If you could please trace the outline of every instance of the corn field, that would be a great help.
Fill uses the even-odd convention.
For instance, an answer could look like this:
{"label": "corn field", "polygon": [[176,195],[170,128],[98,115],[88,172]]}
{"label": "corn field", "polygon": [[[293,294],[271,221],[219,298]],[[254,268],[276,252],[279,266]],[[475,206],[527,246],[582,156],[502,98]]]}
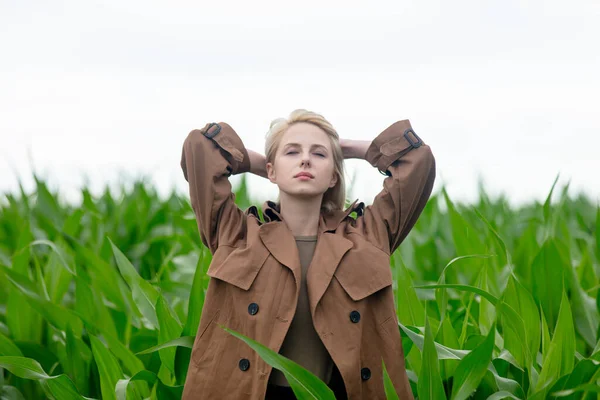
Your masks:
{"label": "corn field", "polygon": [[[83,187],[79,204],[68,204],[43,181],[36,177],[36,191],[5,194],[0,199],[0,399],[180,399],[209,279],[206,273],[212,257],[200,240],[195,219],[186,193],[162,197],[144,180],[95,196]],[[505,197],[491,199],[481,186],[478,200],[472,204],[455,204],[443,189],[433,195],[413,230],[391,259],[398,318],[413,394],[420,399],[499,399],[600,399],[600,286],[600,207],[586,196],[569,197],[567,188],[554,184],[545,202],[512,207]],[[234,332],[229,332],[250,344],[268,363],[284,371],[289,381],[303,382],[304,392],[294,387],[299,398],[333,399],[326,385],[311,374],[267,348]],[[245,210],[251,203],[244,179],[236,192],[236,203]],[[383,376],[388,398],[397,398],[389,381]]]}

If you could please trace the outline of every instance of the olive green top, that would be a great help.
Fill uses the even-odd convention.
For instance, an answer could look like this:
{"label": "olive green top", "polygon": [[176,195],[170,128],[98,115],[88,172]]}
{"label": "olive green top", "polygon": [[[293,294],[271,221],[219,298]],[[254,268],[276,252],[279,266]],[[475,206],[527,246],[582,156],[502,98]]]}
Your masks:
{"label": "olive green top", "polygon": [[[311,372],[325,382],[330,382],[333,362],[328,352],[314,328],[310,311],[306,281],[307,272],[312,259],[317,241],[317,236],[295,236],[302,270],[300,292],[296,312],[279,353],[292,360]],[[280,371],[273,369],[269,382],[281,386],[290,386],[285,377]]]}

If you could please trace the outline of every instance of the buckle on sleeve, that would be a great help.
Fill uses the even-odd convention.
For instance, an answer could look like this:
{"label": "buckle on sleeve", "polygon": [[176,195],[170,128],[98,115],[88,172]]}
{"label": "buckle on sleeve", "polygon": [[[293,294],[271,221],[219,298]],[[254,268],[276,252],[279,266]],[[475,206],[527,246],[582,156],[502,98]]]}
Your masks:
{"label": "buckle on sleeve", "polygon": [[[407,128],[409,129],[406,129],[403,135],[408,142],[413,148],[417,148],[422,146],[423,142],[420,137],[416,134],[412,128]],[[417,140],[416,142],[412,140],[408,134],[411,133]]]}
{"label": "buckle on sleeve", "polygon": [[[220,133],[221,129],[221,126],[217,123],[209,123],[205,131],[203,133],[206,137],[211,139],[219,133]],[[211,129],[214,127],[217,127],[212,131],[211,133]]]}

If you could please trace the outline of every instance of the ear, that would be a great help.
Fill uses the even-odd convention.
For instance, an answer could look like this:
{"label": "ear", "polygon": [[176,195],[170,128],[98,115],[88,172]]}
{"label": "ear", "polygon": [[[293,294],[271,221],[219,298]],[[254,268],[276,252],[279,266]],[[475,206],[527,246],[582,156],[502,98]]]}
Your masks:
{"label": "ear", "polygon": [[334,187],[337,183],[338,179],[338,175],[335,173],[334,173],[331,181],[330,182],[329,188],[330,188]]}
{"label": "ear", "polygon": [[271,162],[267,162],[266,165],[267,174],[267,178],[273,183],[276,183],[276,174],[272,163]]}

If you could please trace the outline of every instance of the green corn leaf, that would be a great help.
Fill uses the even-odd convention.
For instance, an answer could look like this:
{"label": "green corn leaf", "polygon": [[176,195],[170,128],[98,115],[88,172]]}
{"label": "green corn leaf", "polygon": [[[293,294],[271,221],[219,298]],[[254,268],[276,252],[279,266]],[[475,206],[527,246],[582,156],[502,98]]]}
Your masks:
{"label": "green corn leaf", "polygon": [[[159,329],[158,338],[159,344],[161,344],[180,337],[182,331],[182,327],[175,317],[162,296],[159,295],[156,306],[157,316],[159,324]],[[176,348],[164,348],[158,351],[164,365],[175,375],[175,356]]]}
{"label": "green corn leaf", "polygon": [[[448,209],[448,213],[450,220],[452,238],[458,255],[462,255],[485,254],[485,247],[478,232],[472,224],[462,215],[457,211],[456,207],[449,197],[445,189],[443,189],[442,193],[445,199]],[[452,281],[458,281],[462,283],[472,282],[478,271],[479,265],[475,259],[465,260],[464,267],[458,277],[458,279],[452,279]]]}
{"label": "green corn leaf", "polygon": [[53,252],[55,252],[57,256],[59,261],[59,265],[61,266],[68,272],[72,275],[75,275],[75,272],[73,268],[67,261],[68,257],[63,249],[62,249],[50,240],[42,239],[38,239],[40,240],[35,240],[29,243],[28,247],[41,246],[47,246],[51,248]]}
{"label": "green corn leaf", "polygon": [[81,395],[78,391],[76,387],[70,379],[65,375],[60,375],[47,380],[45,380],[40,382],[54,397],[56,400],[67,399],[84,399],[93,400],[88,398]]}
{"label": "green corn leaf", "polygon": [[116,308],[121,311],[128,311],[127,294],[128,290],[114,267],[104,260],[97,254],[83,245],[76,239],[64,234],[63,239],[73,247],[78,256],[86,266],[90,274],[96,278],[94,282],[108,300],[115,304]]}
{"label": "green corn leaf", "polygon": [[505,391],[499,391],[489,396],[486,400],[495,400],[510,399],[521,400],[521,398],[517,397],[513,394],[509,392]]}
{"label": "green corn leaf", "polygon": [[[598,204],[596,212],[595,232],[596,252],[596,256],[599,261],[600,259],[600,204]],[[600,295],[600,290],[599,292],[599,297]]]}
{"label": "green corn leaf", "polygon": [[188,315],[183,331],[182,335],[187,336],[196,335],[200,320],[201,313],[205,299],[204,281],[208,279],[207,272],[211,257],[210,257],[210,253],[204,249],[197,251],[200,253],[197,264],[191,289],[189,298]]}
{"label": "green corn leaf", "polygon": [[157,384],[161,386],[159,399],[181,399],[183,392],[183,386],[170,386],[163,384],[154,372],[143,370],[137,373],[130,378],[126,379],[122,379],[117,382],[115,390],[116,400],[127,400],[127,392],[130,382],[146,382],[151,387]]}
{"label": "green corn leaf", "polygon": [[384,388],[387,400],[399,400],[399,397],[393,385],[393,383],[388,373],[384,362],[382,358],[382,368],[383,374]]}
{"label": "green corn leaf", "polygon": [[132,291],[134,301],[142,315],[156,328],[159,326],[158,320],[156,314],[155,305],[159,295],[158,291],[148,282],[141,278],[131,263],[119,249],[115,246],[113,242],[109,240],[120,272]]}
{"label": "green corn leaf", "polygon": [[221,327],[227,332],[248,344],[264,361],[284,374],[292,389],[295,395],[300,399],[336,400],[330,388],[313,374],[294,362],[277,353],[265,346],[239,333],[224,327]]}
{"label": "green corn leaf", "polygon": [[0,368],[4,368],[16,376],[26,379],[39,381],[57,400],[68,399],[87,399],[79,393],[71,380],[65,375],[51,376],[46,373],[37,361],[29,358],[21,357],[2,356],[0,359]]}
{"label": "green corn leaf", "polygon": [[592,352],[592,356],[589,358],[591,358],[597,361],[600,361],[600,339]]}
{"label": "green corn leaf", "polygon": [[64,223],[62,230],[65,233],[74,236],[78,233],[82,226],[82,220],[86,213],[83,209],[77,209],[68,216]]}
{"label": "green corn leaf", "polygon": [[75,302],[74,307],[77,314],[88,326],[92,326],[100,332],[106,335],[117,337],[118,333],[113,319],[110,313],[110,309],[106,307],[102,299],[102,294],[96,290],[81,278],[81,274],[75,278],[76,285],[75,292]]}
{"label": "green corn leaf", "polygon": [[[493,324],[496,319],[496,312],[495,305],[491,303],[484,297],[480,299],[479,306],[479,314],[478,318],[479,326],[482,335],[487,335]],[[488,269],[491,268],[486,262],[480,272],[480,279],[479,281],[481,289],[489,293],[488,276]]]}
{"label": "green corn leaf", "polygon": [[542,368],[536,389],[539,391],[547,388],[560,377],[573,371],[575,348],[575,335],[571,310],[566,294],[563,290],[557,324],[548,352],[544,360]]}
{"label": "green corn leaf", "polygon": [[544,203],[543,208],[543,213],[546,224],[550,224],[551,210],[551,198],[560,175],[558,173],[553,183],[550,191]]}
{"label": "green corn leaf", "polygon": [[[141,360],[134,355],[131,350],[118,340],[117,338],[107,334],[103,334],[103,337],[112,355],[122,362],[124,369],[132,376],[138,372],[144,370],[144,365]],[[146,398],[148,393],[148,388],[140,381],[128,388],[134,396]],[[141,393],[135,391],[137,390],[141,392]]]}
{"label": "green corn leaf", "polygon": [[[527,335],[526,324],[522,317],[508,304],[502,302],[498,304],[497,309],[502,317],[502,325],[505,329],[505,335],[509,338],[514,338],[512,342],[509,343],[514,351],[518,354],[523,358],[519,364],[520,368],[528,368],[533,362],[533,357],[527,344]],[[521,337],[521,341],[516,340]]]}
{"label": "green corn leaf", "polygon": [[37,196],[35,206],[35,211],[49,219],[53,224],[55,226],[62,226],[63,213],[59,205],[58,200],[50,191],[44,181],[34,174],[34,179],[36,183],[36,190]]}
{"label": "green corn leaf", "polygon": [[424,309],[412,285],[412,279],[408,270],[398,252],[394,254],[395,267],[397,286],[397,290],[396,294],[397,304],[403,306],[397,307],[397,313],[399,321],[412,326],[421,326],[424,322]]}
{"label": "green corn leaf", "polygon": [[563,287],[563,274],[567,267],[564,266],[562,258],[557,245],[554,239],[548,239],[544,244],[536,256],[531,266],[531,273],[533,277],[533,295],[537,302],[543,310],[549,327],[555,326],[560,304],[560,299],[557,293],[562,293]]}
{"label": "green corn leaf", "polygon": [[514,253],[514,272],[520,277],[523,284],[530,292],[533,292],[533,279],[531,266],[535,257],[538,253],[541,247],[537,240],[538,233],[538,229],[540,222],[535,220],[530,220],[525,230],[521,232],[513,239],[516,241]]}
{"label": "green corn leaf", "polygon": [[456,207],[449,197],[445,189],[443,189],[442,192],[447,206],[452,228],[452,236],[458,253],[463,255],[468,254],[483,254],[484,246],[479,236],[477,236],[477,232],[469,222],[457,211]]}
{"label": "green corn leaf", "polygon": [[[0,269],[0,294],[4,290],[7,296],[6,305],[6,323],[10,330],[12,339],[34,342],[40,340],[42,333],[42,317],[26,302],[25,297],[19,290],[8,283]],[[16,248],[21,250],[14,253],[12,257],[12,268],[9,268],[0,261],[3,269],[9,269],[21,275],[25,276],[30,272],[29,264],[31,256],[31,247],[27,245],[34,240],[28,219],[23,219],[23,223],[20,227],[21,231],[16,244]],[[6,260],[5,264],[10,264],[10,260]],[[3,281],[6,286],[3,288]]]}
{"label": "green corn leaf", "polygon": [[[600,385],[592,383],[588,383],[579,386],[575,388],[556,392],[552,393],[553,396],[558,397],[563,397],[570,396],[576,393],[584,392],[589,393],[600,393]],[[581,398],[586,398],[585,393]]]}
{"label": "green corn leaf", "polygon": [[500,250],[501,262],[502,266],[507,264],[509,265],[513,264],[511,258],[504,241],[498,233],[491,224],[483,215],[477,208],[473,207],[473,211],[474,211],[481,221],[483,221],[491,233]]}
{"label": "green corn leaf", "polygon": [[1,378],[0,380],[0,400],[25,400],[25,397],[23,395],[16,387],[12,386],[2,385],[1,382]]}
{"label": "green corn leaf", "polygon": [[179,400],[182,398],[184,386],[183,385],[175,386],[170,386],[166,385],[158,378],[156,389],[157,399],[166,400]]}
{"label": "green corn leaf", "polygon": [[107,334],[104,334],[103,336],[112,354],[120,360],[127,371],[132,375],[144,369],[144,365],[140,359],[133,354],[133,352],[117,339],[117,338]]}
{"label": "green corn leaf", "polygon": [[476,287],[470,285],[456,284],[431,284],[433,285],[414,286],[415,289],[426,289],[449,288],[456,289],[471,292],[477,294],[483,297],[495,306],[499,301],[499,299],[490,293],[486,291]]}
{"label": "green corn leaf", "polygon": [[0,331],[0,356],[22,356],[21,350],[6,336]]}
{"label": "green corn leaf", "polygon": [[31,247],[30,245],[35,239],[31,231],[31,227],[29,222],[26,218],[24,224],[20,228],[20,233],[18,237],[18,241],[16,247],[18,250],[12,256],[12,269],[25,276],[29,270],[29,263],[31,256]]}
{"label": "green corn leaf", "polygon": [[105,400],[111,400],[115,399],[115,387],[117,383],[123,376],[121,368],[117,361],[114,357],[100,340],[91,334],[90,339],[93,354],[98,370],[100,378],[102,397]]}
{"label": "green corn leaf", "polygon": [[66,333],[66,362],[64,366],[67,373],[75,383],[77,387],[85,393],[88,392],[90,373],[90,364],[92,356],[91,352],[86,343],[82,340],[77,340],[77,339],[68,325]]}
{"label": "green corn leaf", "polygon": [[[22,294],[20,290],[8,283],[6,278],[7,289],[6,318],[6,323],[11,333],[11,337],[15,340],[20,340],[30,342],[36,342],[40,341],[42,336],[43,320],[42,316],[28,303],[26,295]],[[3,275],[0,279],[4,279]]]}
{"label": "green corn leaf", "polygon": [[[448,314],[440,325],[435,341],[441,345],[454,349],[460,348],[459,347],[458,337],[451,323]],[[446,359],[440,359],[440,373],[443,380],[449,379],[454,373],[455,368],[458,364],[458,360]]]}
{"label": "green corn leaf", "polygon": [[147,349],[143,351],[138,352],[139,355],[152,353],[165,348],[181,346],[187,348],[192,349],[195,337],[191,336],[186,336],[177,338],[161,344]]}
{"label": "green corn leaf", "polygon": [[577,279],[579,284],[586,294],[592,297],[598,292],[598,288],[600,288],[600,280],[596,276],[593,261],[592,249],[587,248],[583,241],[580,242],[583,248],[579,265],[573,272],[577,275]]}
{"label": "green corn leaf", "polygon": [[483,342],[461,360],[455,371],[451,400],[463,400],[469,397],[473,391],[477,388],[484,376],[492,359],[492,353],[494,348],[495,334],[496,332],[494,323],[488,335]]}
{"label": "green corn leaf", "polygon": [[130,374],[133,374],[144,369],[144,365],[117,337],[117,331],[109,310],[103,303],[100,295],[94,293],[96,289],[87,285],[81,278],[81,273],[76,278],[77,282],[76,291],[76,302],[75,307],[78,311],[77,314],[85,323],[88,332],[95,333],[101,333],[107,344],[111,352],[119,359]]}
{"label": "green corn leaf", "polygon": [[[436,351],[438,355],[438,359],[442,360],[447,359],[456,360],[460,360],[470,352],[466,350],[460,350],[447,347],[438,343],[435,343]],[[423,335],[416,333],[399,322],[399,326],[417,347],[422,352],[424,351],[424,347],[425,339]]]}
{"label": "green corn leaf", "polygon": [[575,399],[579,397],[574,394],[580,391],[578,389],[590,384],[597,386],[598,375],[600,371],[600,364],[590,359],[585,359],[578,362],[570,374],[560,379],[565,381],[560,385],[555,385],[552,389],[551,396],[562,397],[567,397],[570,399]]}
{"label": "green corn leaf", "polygon": [[[533,361],[539,350],[540,346],[540,332],[541,326],[539,312],[534,299],[530,292],[516,279],[514,275],[510,275],[507,285],[502,297],[502,301],[516,312],[516,313],[523,322],[525,332],[521,333],[519,327],[504,332],[505,347],[512,353],[519,365],[529,368],[526,355],[523,348],[524,345],[528,351],[531,358],[529,362]],[[509,320],[504,322],[511,324],[510,315],[505,315]]]}
{"label": "green corn leaf", "polygon": [[43,369],[37,361],[29,358],[10,356],[2,356],[0,359],[0,366],[15,375],[21,378],[26,379],[40,380],[41,379],[49,379],[50,377]]}
{"label": "green corn leaf", "polygon": [[70,283],[73,279],[73,275],[68,272],[67,270],[60,266],[59,257],[53,252],[48,259],[47,265],[45,265],[43,278],[38,281],[43,282],[48,289],[49,295],[49,300],[56,304],[60,304],[69,288]]}
{"label": "green corn leaf", "polygon": [[42,298],[27,278],[6,267],[0,266],[0,269],[5,273],[9,280],[15,287],[21,291],[29,305],[38,312],[50,323],[60,330],[65,331],[69,325],[73,328],[73,332],[76,336],[80,337],[83,326],[81,320],[68,309],[62,307]]}
{"label": "green corn leaf", "polygon": [[44,278],[44,273],[42,272],[42,268],[40,264],[38,256],[33,256],[34,272],[34,277],[31,283],[37,287],[38,292],[44,300],[51,300],[47,289],[47,285]]}
{"label": "green corn leaf", "polygon": [[426,400],[433,400],[444,399],[446,398],[440,373],[437,353],[428,319],[426,317],[425,322],[425,332],[422,359],[423,361],[419,375],[418,388],[419,399]]}
{"label": "green corn leaf", "polygon": [[571,276],[570,283],[571,281],[571,298],[572,308],[576,329],[589,347],[594,347],[597,342],[597,334],[600,323],[600,316],[595,303],[595,299],[587,295],[583,289],[573,268],[569,268],[568,272]]}
{"label": "green corn leaf", "polygon": [[6,276],[11,283],[22,293],[27,297],[31,298],[42,299],[43,297],[40,292],[39,288],[37,288],[33,281],[26,275],[21,274],[3,265],[0,265],[0,269]]}
{"label": "green corn leaf", "polygon": [[524,391],[519,383],[512,379],[506,378],[500,375],[495,369],[493,364],[488,365],[488,371],[486,371],[486,375],[491,374],[497,387],[499,391],[511,393],[519,398],[525,398]]}
{"label": "green corn leaf", "polygon": [[541,337],[542,355],[542,359],[546,359],[550,346],[551,340],[549,331],[543,310],[540,310],[541,320],[542,333]]}
{"label": "green corn leaf", "polygon": [[[445,284],[446,274],[447,270],[452,266],[456,267],[460,266],[458,262],[464,260],[466,261],[473,258],[477,258],[486,259],[492,256],[479,254],[475,254],[473,255],[467,255],[456,257],[449,262],[444,268],[441,273],[439,278],[437,284]],[[440,319],[444,320],[448,307],[448,297],[447,292],[445,288],[440,288],[435,291],[436,300],[440,314]]]}

